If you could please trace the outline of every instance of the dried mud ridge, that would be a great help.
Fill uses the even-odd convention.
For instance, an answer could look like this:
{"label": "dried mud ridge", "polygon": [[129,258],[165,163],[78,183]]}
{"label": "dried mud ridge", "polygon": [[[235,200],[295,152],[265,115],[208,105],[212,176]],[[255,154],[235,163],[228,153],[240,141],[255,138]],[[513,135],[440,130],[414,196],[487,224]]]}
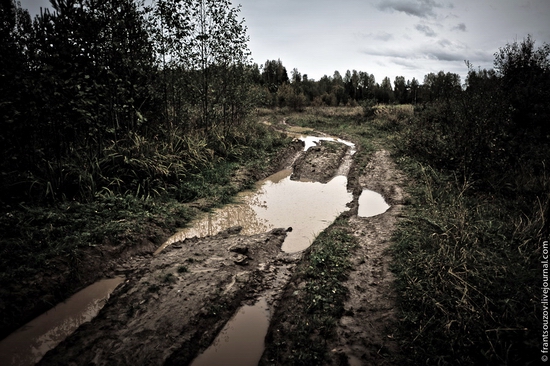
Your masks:
{"label": "dried mud ridge", "polygon": [[[173,244],[155,257],[148,253],[128,257],[117,265],[116,273],[126,274],[126,281],[114,291],[107,303],[94,320],[85,324],[41,360],[40,365],[162,365],[186,365],[210,345],[220,330],[241,305],[253,303],[263,296],[274,311],[268,337],[272,339],[274,333],[283,334],[286,325],[281,314],[292,310],[292,292],[298,285],[294,272],[306,253],[287,254],[279,250],[290,228],[281,228],[257,235],[245,236],[240,234],[240,228],[234,227],[207,238],[192,238]],[[358,238],[359,246],[354,255],[354,269],[346,282],[350,295],[346,304],[346,312],[337,329],[337,340],[328,345],[333,352],[325,364],[336,364],[345,357],[350,364],[386,365],[398,347],[388,327],[395,318],[391,285],[393,277],[388,268],[389,258],[386,252],[390,236],[402,203],[401,179],[386,151],[378,151],[373,156],[363,175],[351,166],[349,178],[355,197],[349,212],[345,213],[349,220],[352,234]],[[346,158],[347,147],[332,143],[323,143],[318,147],[301,154],[296,146],[279,161],[279,169],[292,164],[295,174],[292,179],[326,181],[336,174]],[[392,208],[384,214],[371,218],[356,217],[358,196],[363,187],[382,193]],[[264,356],[263,362],[269,364]]]}

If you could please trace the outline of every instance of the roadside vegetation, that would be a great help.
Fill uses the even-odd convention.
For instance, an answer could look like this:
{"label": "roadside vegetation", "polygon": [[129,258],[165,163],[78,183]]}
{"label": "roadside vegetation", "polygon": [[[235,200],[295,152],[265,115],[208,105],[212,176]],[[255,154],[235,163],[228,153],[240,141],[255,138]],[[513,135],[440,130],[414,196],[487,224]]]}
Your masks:
{"label": "roadside vegetation", "polygon": [[[273,130],[258,124],[250,112],[255,105],[254,96],[249,92],[251,83],[246,30],[237,8],[232,7],[229,1],[158,1],[152,7],[134,0],[98,1],[54,0],[53,10],[47,9],[33,19],[14,1],[3,2],[0,10],[0,107],[0,287],[0,337],[6,335],[23,322],[63,300],[78,288],[101,276],[103,266],[115,256],[149,243],[158,244],[179,227],[186,225],[198,212],[229,202],[236,192],[254,184],[256,174],[289,140]],[[103,261],[92,263],[90,252],[104,254]],[[192,206],[185,204],[193,201],[200,202]]]}
{"label": "roadside vegetation", "polygon": [[550,195],[549,175],[550,109],[548,89],[544,86],[550,79],[550,48],[547,44],[537,49],[529,36],[521,42],[505,45],[495,56],[495,70],[470,70],[465,89],[418,108],[413,123],[402,127],[397,136],[395,151],[398,162],[410,178],[411,203],[395,237],[393,253],[401,317],[399,325],[403,349],[403,362],[409,364],[444,364],[463,365],[486,364],[536,364],[541,357],[542,325],[541,289],[542,283],[542,242],[549,239]]}

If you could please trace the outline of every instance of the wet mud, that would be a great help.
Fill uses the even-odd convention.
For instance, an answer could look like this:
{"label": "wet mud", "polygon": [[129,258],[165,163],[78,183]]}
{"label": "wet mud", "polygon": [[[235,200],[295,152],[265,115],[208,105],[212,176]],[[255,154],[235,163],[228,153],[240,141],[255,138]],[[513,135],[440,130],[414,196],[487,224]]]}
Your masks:
{"label": "wet mud", "polygon": [[335,358],[345,355],[350,365],[395,365],[395,357],[399,352],[399,346],[393,332],[397,321],[395,303],[396,297],[393,285],[395,278],[390,269],[392,257],[389,252],[390,240],[403,208],[404,200],[404,175],[398,171],[387,150],[378,150],[373,154],[364,172],[356,178],[361,188],[379,192],[390,206],[383,214],[370,217],[350,216],[349,220],[350,230],[357,240],[358,246],[354,254],[352,262],[353,268],[345,285],[350,293],[344,306],[345,312],[337,327],[337,340],[329,346]]}
{"label": "wet mud", "polygon": [[[286,235],[286,229],[275,229],[267,233],[249,236],[239,235],[240,228],[236,227],[222,232],[215,236],[199,239],[187,239],[183,242],[173,244],[160,255],[148,258],[129,274],[125,283],[115,290],[107,304],[93,321],[82,326],[71,336],[42,359],[39,365],[136,365],[185,364],[191,361],[200,349],[210,344],[219,331],[241,304],[255,300],[258,294],[274,287],[277,277],[292,267],[297,258],[279,251]],[[269,301],[274,302],[277,298],[271,297]]]}

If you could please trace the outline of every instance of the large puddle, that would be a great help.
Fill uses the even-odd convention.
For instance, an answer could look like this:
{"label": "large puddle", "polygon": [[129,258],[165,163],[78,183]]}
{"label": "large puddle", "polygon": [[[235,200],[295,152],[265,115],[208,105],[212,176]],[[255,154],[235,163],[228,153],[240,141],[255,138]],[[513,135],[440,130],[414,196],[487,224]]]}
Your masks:
{"label": "large puddle", "polygon": [[[331,224],[337,216],[347,209],[346,205],[354,199],[352,193],[347,191],[347,171],[349,166],[345,160],[342,164],[346,169],[339,169],[337,176],[327,183],[296,181],[290,179],[292,169],[283,170],[258,183],[255,191],[241,192],[236,199],[236,203],[227,205],[208,214],[192,223],[192,227],[184,229],[173,236],[154,253],[157,254],[172,243],[196,236],[201,237],[216,234],[222,230],[235,226],[242,226],[242,235],[250,235],[262,233],[278,227],[285,228],[292,227],[283,245],[282,250],[288,253],[298,252],[306,249],[317,235]],[[309,136],[301,138],[305,143],[304,151],[313,146],[319,141],[327,140],[341,142],[353,147],[353,143],[328,137],[313,137]],[[347,158],[351,160],[353,149]]]}
{"label": "large puddle", "polygon": [[344,176],[337,176],[327,183],[294,181],[290,179],[291,170],[283,170],[260,182],[256,191],[239,193],[235,204],[231,204],[207,214],[202,218],[194,222],[191,228],[182,230],[172,237],[156,253],[175,242],[196,236],[201,237],[215,234],[224,229],[234,226],[241,226],[243,235],[250,235],[262,233],[278,227],[285,228],[292,227],[283,245],[282,250],[289,253],[296,252],[306,249],[311,243],[315,236],[331,224],[338,215],[347,209],[346,204],[353,199],[352,193],[346,190],[347,178]]}
{"label": "large puddle", "polygon": [[50,310],[36,318],[19,329],[0,342],[0,365],[5,366],[31,366],[39,362],[46,352],[55,347],[69,335],[73,333],[80,325],[93,319],[104,305],[110,294],[125,279],[118,277],[117,278],[101,280],[82,290]]}

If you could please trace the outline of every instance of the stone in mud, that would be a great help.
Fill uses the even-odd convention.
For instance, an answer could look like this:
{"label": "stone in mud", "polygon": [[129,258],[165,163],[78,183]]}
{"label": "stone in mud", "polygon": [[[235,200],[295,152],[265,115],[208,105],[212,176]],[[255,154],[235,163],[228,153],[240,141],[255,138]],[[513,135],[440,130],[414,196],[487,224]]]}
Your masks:
{"label": "stone in mud", "polygon": [[245,255],[247,254],[249,250],[248,246],[245,245],[241,243],[237,243],[239,244],[232,245],[229,249],[230,252],[238,253],[239,254]]}
{"label": "stone in mud", "polygon": [[233,258],[233,262],[238,265],[247,265],[248,263],[248,256],[241,254],[235,254]]}

